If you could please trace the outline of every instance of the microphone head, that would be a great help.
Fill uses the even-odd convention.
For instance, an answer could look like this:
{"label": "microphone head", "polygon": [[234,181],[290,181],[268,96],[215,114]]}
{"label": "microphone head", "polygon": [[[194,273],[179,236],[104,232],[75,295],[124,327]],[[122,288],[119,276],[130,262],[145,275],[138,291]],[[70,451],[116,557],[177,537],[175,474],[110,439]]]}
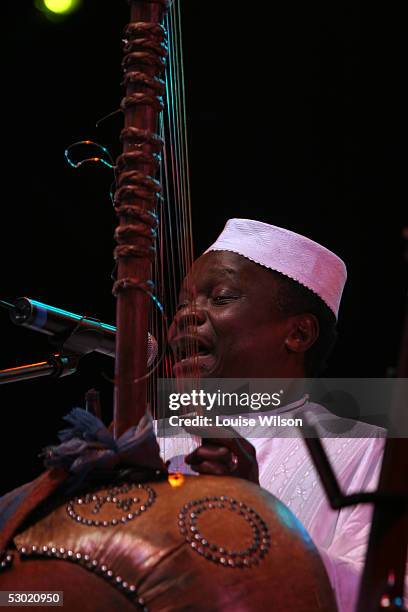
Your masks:
{"label": "microphone head", "polygon": [[155,338],[149,333],[148,332],[148,337],[147,358],[147,364],[149,368],[152,365],[156,358],[158,353],[158,344]]}

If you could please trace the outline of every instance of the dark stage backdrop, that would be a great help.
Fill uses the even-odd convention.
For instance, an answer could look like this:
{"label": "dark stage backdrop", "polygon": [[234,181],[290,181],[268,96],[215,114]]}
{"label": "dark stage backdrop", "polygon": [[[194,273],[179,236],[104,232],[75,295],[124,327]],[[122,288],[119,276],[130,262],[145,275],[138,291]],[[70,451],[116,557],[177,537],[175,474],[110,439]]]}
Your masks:
{"label": "dark stage backdrop", "polygon": [[[245,10],[239,2],[182,0],[184,47],[196,255],[211,243],[231,216],[255,218],[304,233],[338,253],[347,263],[350,272],[339,323],[340,338],[328,372],[331,376],[385,376],[397,362],[406,288],[401,231],[406,222],[407,58],[404,7],[347,0],[338,3],[293,1],[251,4]],[[120,66],[122,29],[128,19],[129,8],[125,1],[84,0],[82,9],[62,22],[50,23],[30,0],[7,0],[2,6],[4,18],[2,36],[6,43],[2,70],[2,105],[3,192],[1,214],[2,299],[25,296],[114,323],[114,301],[111,295],[112,237],[115,221],[109,199],[110,171],[92,165],[75,171],[65,163],[64,148],[75,141],[89,138],[104,143],[116,157],[120,150],[118,136],[123,120],[118,114],[95,128],[96,121],[117,108],[122,95]],[[1,387],[1,492],[36,476],[42,467],[37,455],[44,445],[56,442],[56,432],[63,424],[61,418],[73,406],[82,405],[85,390],[95,386],[102,391],[105,419],[110,417],[112,389],[105,377],[113,372],[110,359],[90,355],[82,361],[79,374],[59,381],[33,381]],[[46,340],[35,333],[12,326],[6,312],[0,311],[1,350],[0,367],[10,367],[43,358],[51,352]]]}

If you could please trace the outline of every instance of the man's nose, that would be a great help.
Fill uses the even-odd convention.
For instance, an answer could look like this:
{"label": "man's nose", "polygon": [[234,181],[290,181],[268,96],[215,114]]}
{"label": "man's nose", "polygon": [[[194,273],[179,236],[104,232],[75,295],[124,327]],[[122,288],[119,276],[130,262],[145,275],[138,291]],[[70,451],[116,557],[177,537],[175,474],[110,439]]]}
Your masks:
{"label": "man's nose", "polygon": [[206,319],[205,311],[201,306],[196,303],[191,303],[180,308],[177,312],[174,318],[174,322],[179,330],[186,330],[190,327],[196,327],[203,324]]}

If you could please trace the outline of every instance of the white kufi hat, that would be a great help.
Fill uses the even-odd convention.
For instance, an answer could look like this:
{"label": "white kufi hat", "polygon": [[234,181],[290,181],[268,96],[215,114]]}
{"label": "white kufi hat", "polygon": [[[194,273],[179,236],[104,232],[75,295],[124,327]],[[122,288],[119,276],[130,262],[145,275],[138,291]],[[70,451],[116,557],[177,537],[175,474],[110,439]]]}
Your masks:
{"label": "white kufi hat", "polygon": [[226,224],[224,229],[216,241],[206,252],[213,251],[230,251],[241,255],[254,262],[283,274],[302,284],[320,297],[333,312],[337,319],[341,297],[347,276],[346,266],[342,260],[329,250],[312,240],[294,232],[259,221],[243,219],[230,219]]}

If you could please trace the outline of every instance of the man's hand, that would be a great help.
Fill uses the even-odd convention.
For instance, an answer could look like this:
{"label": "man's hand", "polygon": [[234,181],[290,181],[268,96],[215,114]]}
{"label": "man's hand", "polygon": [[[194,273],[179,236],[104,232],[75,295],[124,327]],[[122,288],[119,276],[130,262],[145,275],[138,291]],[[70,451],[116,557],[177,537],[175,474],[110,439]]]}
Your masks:
{"label": "man's hand", "polygon": [[259,472],[255,449],[251,443],[236,432],[230,428],[222,428],[223,436],[225,431],[232,431],[236,437],[207,437],[214,432],[214,428],[194,427],[184,427],[188,432],[202,437],[202,445],[185,457],[185,462],[195,471],[201,474],[233,476],[249,480],[259,485]]}

